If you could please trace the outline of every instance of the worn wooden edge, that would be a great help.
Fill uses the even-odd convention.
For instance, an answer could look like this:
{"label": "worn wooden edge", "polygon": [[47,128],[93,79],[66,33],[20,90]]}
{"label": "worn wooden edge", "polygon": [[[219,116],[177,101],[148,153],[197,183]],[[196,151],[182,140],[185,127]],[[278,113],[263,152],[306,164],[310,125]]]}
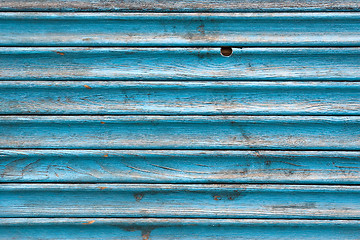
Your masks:
{"label": "worn wooden edge", "polygon": [[209,89],[209,88],[220,89],[229,87],[231,89],[259,87],[278,89],[279,88],[297,87],[301,89],[323,88],[325,89],[342,88],[346,89],[360,86],[360,82],[313,81],[284,81],[280,82],[272,81],[218,81],[214,80],[212,81],[193,81],[189,82],[177,81],[165,81],[161,82],[155,81],[145,81],[140,84],[136,81],[29,81],[25,82],[21,81],[0,81],[0,85],[1,89],[21,89],[26,87],[30,89],[43,89],[54,88],[65,89],[67,90],[73,88],[83,89],[85,84],[91,84],[92,87],[111,90],[120,88],[131,89],[154,89],[163,88],[171,90],[174,89],[198,89],[202,88]]}
{"label": "worn wooden edge", "polygon": [[[306,185],[300,184],[214,184],[181,184],[171,183],[167,184],[161,183],[111,183],[21,183],[2,183],[0,186],[0,191],[7,192],[25,192],[30,193],[33,191],[37,193],[45,193],[49,191],[70,192],[84,191],[85,192],[112,192],[116,193],[120,192],[147,192],[152,193],[162,192],[187,194],[185,193],[208,192],[218,191],[223,192],[232,192],[236,191],[246,193],[246,192],[253,193],[280,193],[284,192],[307,193],[339,193],[344,192],[360,194],[360,185],[343,185],[321,184],[322,185],[310,184]],[[59,197],[54,195],[53,197]],[[231,200],[235,199],[226,199]]]}
{"label": "worn wooden edge", "polygon": [[0,11],[88,11],[124,11],[147,12],[153,11],[156,12],[238,12],[249,11],[253,12],[292,11],[359,11],[360,5],[358,1],[352,0],[333,1],[319,0],[304,1],[304,0],[271,1],[261,0],[238,1],[230,0],[232,1],[220,0],[216,1],[206,0],[202,0],[160,1],[145,0],[137,1],[133,0],[119,1],[108,0],[104,1],[99,0],[83,1],[77,0],[73,1],[67,0],[44,0],[40,1],[36,0],[10,0],[2,0],[0,3]]}
{"label": "worn wooden edge", "polygon": [[275,185],[265,184],[261,185],[251,184],[26,184],[2,183],[0,187],[0,217],[157,217],[228,218],[301,219],[322,219],[331,220],[360,219],[359,204],[360,186],[328,185]]}
{"label": "worn wooden edge", "polygon": [[62,218],[0,218],[0,239],[24,239],[28,238],[37,239],[94,239],[94,237],[105,239],[175,239],[190,239],[213,239],[219,237],[237,239],[288,239],[291,237],[306,239],[324,239],[344,238],[349,239],[357,239],[359,230],[359,220],[281,220],[247,219],[212,219],[154,218]]}
{"label": "worn wooden edge", "polygon": [[[227,219],[211,218],[199,218],[195,219],[189,218],[0,218],[0,225],[5,226],[23,226],[23,224],[30,225],[51,225],[62,224],[66,225],[68,223],[75,225],[80,225],[80,226],[93,224],[93,226],[105,224],[125,225],[130,224],[134,224],[134,226],[144,224],[151,226],[152,225],[159,226],[171,226],[184,225],[182,226],[190,225],[199,226],[211,224],[218,224],[226,226],[237,225],[248,225],[256,226],[257,224],[264,225],[271,225],[273,224],[286,226],[286,225],[290,226],[294,225],[303,226],[317,225],[318,226],[326,226],[347,225],[359,227],[360,220],[324,220],[292,219],[245,219],[231,218]],[[96,221],[89,223],[92,220]]]}
{"label": "worn wooden edge", "polygon": [[0,147],[16,149],[22,148],[27,149],[150,149],[194,149],[232,149],[257,150],[262,149],[303,150],[360,150],[360,118],[356,116],[212,116],[135,116],[54,116],[12,115],[10,116],[0,116]]}
{"label": "worn wooden edge", "polygon": [[338,19],[353,19],[355,20],[359,18],[359,12],[285,12],[263,13],[259,12],[239,13],[219,13],[215,12],[201,13],[154,13],[150,12],[144,13],[123,12],[119,13],[113,12],[43,12],[5,12],[0,11],[0,19],[8,19],[12,20],[21,19],[62,19],[77,20],[93,18],[98,19],[117,19],[122,20],[127,19],[136,20],[160,18],[169,19],[182,20],[202,18],[206,19],[213,16],[216,20],[221,19],[225,19],[227,20],[232,18],[237,19],[255,19],[260,18],[269,19],[273,18],[288,19],[308,19],[312,20],[321,19],[325,20]]}
{"label": "worn wooden edge", "polygon": [[173,183],[282,183],[325,184],[360,184],[360,152],[328,151],[205,151],[163,150],[0,150],[0,182],[82,182]]}
{"label": "worn wooden edge", "polygon": [[206,46],[217,47],[225,46],[240,47],[285,47],[333,47],[355,47],[360,46],[360,28],[358,24],[360,17],[360,12],[308,13],[145,13],[57,13],[35,12],[0,12],[0,24],[2,31],[0,38],[0,46],[83,46],[87,47],[94,46],[128,47],[132,46],[183,47],[202,47]]}
{"label": "worn wooden edge", "polygon": [[145,114],[154,115],[159,114],[174,115],[189,114],[212,115],[347,115],[360,115],[360,83],[354,82],[246,82],[143,82],[103,81],[73,81],[69,82],[49,81],[1,81],[0,86],[0,114]]}
{"label": "worn wooden edge", "polygon": [[0,48],[0,81],[20,80],[19,81],[50,80],[62,81],[71,80],[89,80],[101,81],[105,80],[162,81],[360,81],[360,48],[233,48],[233,54],[229,57],[225,57],[220,54],[220,48],[70,48],[66,47],[58,48],[33,48],[12,47],[8,48]]}

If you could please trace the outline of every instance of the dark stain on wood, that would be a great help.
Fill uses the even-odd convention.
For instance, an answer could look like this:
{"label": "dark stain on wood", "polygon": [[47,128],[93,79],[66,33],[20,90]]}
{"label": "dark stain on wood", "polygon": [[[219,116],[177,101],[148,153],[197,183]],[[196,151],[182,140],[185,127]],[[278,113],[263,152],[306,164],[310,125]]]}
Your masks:
{"label": "dark stain on wood", "polygon": [[134,197],[136,201],[136,202],[140,202],[144,196],[144,193],[136,193],[135,195],[134,193]]}

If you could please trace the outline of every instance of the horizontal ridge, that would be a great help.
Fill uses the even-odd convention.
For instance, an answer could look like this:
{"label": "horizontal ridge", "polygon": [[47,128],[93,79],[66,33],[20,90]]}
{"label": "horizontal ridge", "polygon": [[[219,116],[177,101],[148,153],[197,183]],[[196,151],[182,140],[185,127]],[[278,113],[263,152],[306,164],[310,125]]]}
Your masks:
{"label": "horizontal ridge", "polygon": [[74,81],[70,82],[48,81],[2,81],[0,85],[0,115],[148,115],[277,115],[309,115],[313,116],[338,115],[360,115],[360,83],[356,82],[341,83],[333,82],[219,82],[214,81],[208,82],[141,82],[131,82],[109,81],[104,82],[94,81]]}
{"label": "horizontal ridge", "polygon": [[63,182],[94,183],[98,182],[141,183],[258,183],[266,184],[277,183],[316,184],[360,184],[360,169],[359,152],[345,151],[283,151],[245,150],[241,151],[175,150],[23,150],[8,150],[0,149],[0,182],[15,182],[19,183],[34,182],[49,182],[59,183]]}
{"label": "horizontal ridge", "polygon": [[209,217],[218,218],[262,218],[269,219],[273,218],[338,219],[360,219],[359,204],[360,186],[292,185],[256,185],[242,184],[236,185],[216,184],[210,185],[194,184],[190,185],[182,184],[47,184],[12,184],[2,183],[0,187],[0,217],[103,217],[196,217],[205,218]]}
{"label": "horizontal ridge", "polygon": [[234,47],[232,57],[221,57],[220,48],[68,48],[0,48],[0,81],[20,80],[25,81],[32,80],[40,81],[53,80],[58,81],[85,80],[103,81],[107,80],[150,81],[298,81],[360,81],[360,48],[251,48],[238,49]]}
{"label": "horizontal ridge", "polygon": [[69,239],[94,239],[94,236],[105,240],[114,239],[167,239],[172,240],[176,232],[176,239],[184,239],[195,238],[200,240],[211,239],[215,239],[221,236],[228,239],[248,239],[287,239],[291,238],[314,239],[329,239],[333,238],[344,239],[358,239],[358,235],[360,222],[357,220],[277,220],[251,219],[201,219],[167,218],[147,218],[143,219],[131,218],[0,218],[0,239],[10,239],[15,237],[23,239],[33,237],[33,238],[48,239],[60,238]]}
{"label": "horizontal ridge", "polygon": [[205,46],[219,47],[226,46],[352,46],[360,46],[360,27],[358,23],[360,19],[360,12],[290,13],[147,13],[66,13],[0,12],[0,24],[2,31],[0,38],[0,46],[14,45],[21,46]]}

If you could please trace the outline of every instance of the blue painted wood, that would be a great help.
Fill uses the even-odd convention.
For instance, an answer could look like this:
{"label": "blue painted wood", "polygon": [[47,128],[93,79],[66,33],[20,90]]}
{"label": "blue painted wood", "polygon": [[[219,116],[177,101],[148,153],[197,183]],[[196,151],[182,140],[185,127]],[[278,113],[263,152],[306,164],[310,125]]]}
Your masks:
{"label": "blue painted wood", "polygon": [[[182,0],[178,1],[128,0],[123,1],[37,0],[0,1],[0,137],[0,239],[275,239],[358,239],[360,214],[359,159],[360,141],[359,96],[360,17],[358,1],[346,0],[332,2],[321,0],[304,0],[268,1],[260,0],[236,1]],[[220,54],[220,46],[233,47],[233,53],[229,58]]]}
{"label": "blue painted wood", "polygon": [[298,239],[359,239],[360,223],[358,220],[265,220],[241,219],[188,219],[150,218],[146,219],[128,218],[47,218],[9,218],[0,218],[0,240],[17,239],[21,240],[26,239],[102,239],[107,240],[123,239],[127,240],[140,239],[163,239],[168,240],[179,239],[183,240],[194,239],[206,240],[215,239],[287,239],[291,238]]}
{"label": "blue painted wood", "polygon": [[12,13],[0,13],[0,28],[2,32],[0,36],[0,46],[133,46],[218,46],[236,46],[240,47],[249,46],[276,46],[280,47],[289,46],[360,46],[360,13],[302,13],[192,13],[48,13],[30,12]]}
{"label": "blue painted wood", "polygon": [[145,0],[125,0],[121,1],[105,0],[27,0],[2,0],[0,3],[0,10],[3,11],[112,11],[158,12],[240,12],[249,11],[253,12],[294,11],[359,11],[360,5],[357,0],[343,0],[339,1],[317,0],[274,0],[270,1],[266,0],[249,0],[245,1],[227,0],[169,0],[165,1]]}
{"label": "blue painted wood", "polygon": [[140,82],[100,81],[73,82],[49,81],[1,81],[0,86],[0,114],[144,114],[149,115],[164,114],[178,115],[185,114],[216,115],[236,114],[269,115],[360,115],[360,83],[356,82],[234,82],[155,82]]}
{"label": "blue painted wood", "polygon": [[0,48],[0,80],[55,80],[59,81],[68,80],[133,80],[138,81],[147,80],[188,81],[205,80],[209,81],[234,80],[256,81],[263,80],[300,81],[360,81],[360,48],[247,48],[243,49],[235,48],[231,57],[223,57],[220,53],[220,48]]}
{"label": "blue painted wood", "polygon": [[262,185],[248,184],[124,184],[12,184],[2,183],[0,187],[0,217],[162,217],[241,218],[290,219],[294,218],[301,219],[360,219],[360,186],[312,185],[274,185],[266,184]]}
{"label": "blue painted wood", "polygon": [[0,116],[0,148],[31,148],[42,149],[46,148],[65,149],[253,149],[288,149],[319,150],[360,150],[360,120],[359,116],[345,117],[330,117],[321,116],[317,117],[287,116]]}
{"label": "blue painted wood", "polygon": [[156,183],[285,183],[318,184],[360,184],[360,152],[326,151],[205,151],[158,150],[156,151],[146,150],[18,150],[0,150],[0,182],[101,182]]}

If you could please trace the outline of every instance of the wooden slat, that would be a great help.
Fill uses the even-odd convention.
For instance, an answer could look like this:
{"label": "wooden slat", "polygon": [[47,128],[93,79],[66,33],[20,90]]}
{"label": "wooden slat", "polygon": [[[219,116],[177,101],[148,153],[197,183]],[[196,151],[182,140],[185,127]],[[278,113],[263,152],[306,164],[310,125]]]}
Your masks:
{"label": "wooden slat", "polygon": [[0,187],[0,217],[184,217],[225,218],[280,218],[313,219],[360,219],[360,186],[308,185],[268,185],[206,184],[109,184],[12,184],[2,183]]}
{"label": "wooden slat", "polygon": [[279,115],[360,115],[360,83],[354,82],[345,83],[333,82],[142,82],[100,82],[52,82],[46,81],[42,82],[4,81],[0,83],[0,114],[200,114],[213,115],[228,114]]}
{"label": "wooden slat", "polygon": [[269,116],[18,116],[0,116],[0,148],[57,148],[80,149],[305,149],[312,150],[325,149],[338,150],[360,150],[360,116],[344,117]]}
{"label": "wooden slat", "polygon": [[335,1],[321,0],[274,0],[270,1],[264,0],[249,0],[245,1],[227,0],[169,0],[165,1],[145,0],[126,0],[122,1],[106,0],[40,0],[0,0],[0,10],[3,11],[126,11],[147,12],[151,11],[160,12],[235,12],[250,11],[255,12],[270,11],[359,11],[360,5],[358,1],[354,0],[339,0]]}
{"label": "wooden slat", "polygon": [[284,183],[329,184],[360,184],[360,152],[281,151],[203,151],[159,150],[155,151],[145,150],[105,150],[99,151],[82,150],[0,150],[0,182],[109,182],[184,183]]}
{"label": "wooden slat", "polygon": [[291,238],[298,239],[359,239],[360,224],[359,220],[271,220],[249,219],[173,219],[165,218],[161,219],[153,218],[142,219],[126,218],[82,218],[78,219],[70,218],[33,218],[29,219],[23,218],[0,218],[0,240],[17,239],[21,240],[26,239],[95,239],[93,238],[108,240],[122,239],[126,240],[141,239],[162,239],[166,240],[181,239],[198,239],[202,240],[217,239],[287,239]]}
{"label": "wooden slat", "polygon": [[338,46],[360,46],[360,13],[221,13],[90,13],[10,13],[2,12],[0,16],[0,28],[2,32],[0,36],[0,46],[162,46],[241,46]]}
{"label": "wooden slat", "polygon": [[224,57],[220,55],[220,48],[0,48],[0,80],[133,80],[137,81],[144,80],[178,80],[182,81],[191,80],[208,80],[212,81],[221,80],[309,80],[360,81],[360,48],[249,48],[243,49],[235,48],[232,57]]}

